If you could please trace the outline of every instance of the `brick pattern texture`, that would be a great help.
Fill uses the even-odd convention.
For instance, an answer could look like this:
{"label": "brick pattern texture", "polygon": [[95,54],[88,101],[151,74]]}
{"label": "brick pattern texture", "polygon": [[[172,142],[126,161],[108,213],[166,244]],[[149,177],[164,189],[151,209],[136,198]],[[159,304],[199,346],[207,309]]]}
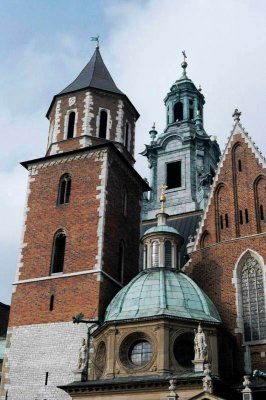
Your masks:
{"label": "brick pattern texture", "polygon": [[[237,318],[242,317],[237,315],[236,292],[237,288],[232,281],[235,267],[240,257],[249,249],[254,251],[266,261],[266,216],[262,220],[259,210],[261,206],[266,212],[266,171],[244,139],[242,134],[235,133],[232,138],[231,146],[225,158],[216,183],[196,249],[191,255],[191,259],[186,271],[210,297],[217,307],[224,323],[225,328],[237,345],[235,356],[231,347],[231,357],[234,364],[234,372],[243,374],[244,360],[243,336],[237,325]],[[251,352],[251,361],[252,369],[266,369],[265,358],[261,357],[261,352],[266,352],[266,345],[262,344],[250,346]],[[220,353],[225,352],[221,344]],[[239,214],[242,210],[242,220]]]}

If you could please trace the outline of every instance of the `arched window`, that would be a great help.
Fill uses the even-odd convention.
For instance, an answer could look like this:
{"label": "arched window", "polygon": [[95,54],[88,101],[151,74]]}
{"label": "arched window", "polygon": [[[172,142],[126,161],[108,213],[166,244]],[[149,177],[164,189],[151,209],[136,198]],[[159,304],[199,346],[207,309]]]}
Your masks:
{"label": "arched window", "polygon": [[71,178],[69,174],[65,174],[60,178],[59,185],[58,195],[58,199],[57,203],[60,205],[69,203],[70,198],[71,186]]}
{"label": "arched window", "polygon": [[166,241],[165,242],[164,248],[165,252],[165,267],[172,267],[172,245],[170,241],[168,240]]}
{"label": "arched window", "polygon": [[106,138],[107,130],[107,118],[108,116],[106,111],[105,110],[101,110],[100,115],[99,132],[99,137],[102,138]]}
{"label": "arched window", "polygon": [[73,111],[69,113],[68,120],[67,138],[68,139],[73,138],[74,134],[75,120],[75,112]]}
{"label": "arched window", "polygon": [[125,130],[125,134],[124,145],[128,151],[129,143],[129,125],[127,121],[126,123]]}
{"label": "arched window", "polygon": [[262,268],[254,257],[248,256],[245,261],[240,272],[241,292],[242,310],[242,314],[244,326],[244,331],[245,341],[250,341],[266,339],[266,325],[265,320],[266,316],[265,309],[265,294]]}
{"label": "arched window", "polygon": [[181,102],[177,102],[174,106],[174,122],[178,121],[176,120],[180,121],[184,119],[183,114],[183,103]]}
{"label": "arched window", "polygon": [[61,230],[56,233],[54,237],[53,248],[52,257],[51,270],[51,274],[56,273],[63,272],[64,262],[65,251],[66,239],[66,235],[64,231]]}
{"label": "arched window", "polygon": [[128,196],[126,187],[125,187],[122,194],[122,210],[123,216],[126,216],[127,214],[127,206]]}
{"label": "arched window", "polygon": [[152,244],[152,268],[158,267],[159,265],[159,243],[158,241],[154,241]]}
{"label": "arched window", "polygon": [[121,240],[119,246],[118,266],[118,278],[121,283],[123,282],[124,275],[124,271],[125,253],[125,247],[124,242],[125,241]]}

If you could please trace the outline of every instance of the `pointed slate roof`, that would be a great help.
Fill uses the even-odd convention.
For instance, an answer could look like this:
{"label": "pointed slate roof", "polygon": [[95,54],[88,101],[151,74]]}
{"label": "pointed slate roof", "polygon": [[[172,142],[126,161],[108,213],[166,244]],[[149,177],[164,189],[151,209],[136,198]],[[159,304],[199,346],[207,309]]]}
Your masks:
{"label": "pointed slate roof", "polygon": [[106,91],[119,94],[124,94],[117,87],[104,63],[102,58],[98,47],[97,47],[91,59],[74,81],[63,90],[59,94],[59,95],[81,90],[90,87]]}
{"label": "pointed slate roof", "polygon": [[136,120],[139,116],[139,113],[131,102],[128,98],[116,85],[103,61],[100,51],[97,46],[92,57],[88,63],[73,82],[60,92],[54,96],[50,106],[47,112],[46,117],[48,118],[52,107],[56,98],[62,95],[83,90],[88,88],[92,88],[102,90],[106,92],[117,94],[123,96],[130,103],[134,110],[136,114]]}

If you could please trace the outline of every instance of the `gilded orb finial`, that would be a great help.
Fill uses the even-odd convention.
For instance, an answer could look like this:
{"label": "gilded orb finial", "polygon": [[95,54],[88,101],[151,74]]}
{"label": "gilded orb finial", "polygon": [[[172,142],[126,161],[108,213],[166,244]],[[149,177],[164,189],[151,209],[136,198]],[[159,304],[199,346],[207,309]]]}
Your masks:
{"label": "gilded orb finial", "polygon": [[167,185],[163,184],[161,184],[160,187],[161,193],[160,197],[161,207],[161,212],[165,213],[165,206],[166,198],[165,191],[168,187]]}

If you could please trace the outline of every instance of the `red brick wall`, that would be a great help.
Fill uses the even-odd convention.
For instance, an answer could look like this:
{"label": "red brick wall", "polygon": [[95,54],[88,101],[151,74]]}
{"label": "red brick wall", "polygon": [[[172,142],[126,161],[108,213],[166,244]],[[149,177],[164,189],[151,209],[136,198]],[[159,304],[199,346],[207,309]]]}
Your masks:
{"label": "red brick wall", "polygon": [[[118,279],[118,251],[120,240],[124,240],[126,247],[125,272],[125,282],[129,281],[138,271],[140,215],[140,201],[142,190],[140,181],[133,177],[128,165],[111,149],[93,150],[78,154],[75,160],[72,155],[67,159],[61,159],[60,163],[50,162],[48,166],[37,167],[37,173],[32,175],[27,207],[28,207],[19,279],[24,280],[45,277],[49,278],[54,235],[61,228],[66,232],[66,243],[64,263],[64,274],[77,273],[93,269],[99,261],[105,272],[115,279]],[[81,310],[89,318],[103,314],[108,303],[121,286],[110,279],[91,274],[70,277],[50,278],[41,281],[18,284],[12,299],[10,326],[60,321],[68,321]],[[71,175],[71,191],[69,204],[57,205],[59,178],[66,173]],[[122,193],[125,186],[128,190],[128,205],[126,218],[122,212]],[[99,210],[105,212],[102,238],[99,240]],[[103,244],[103,259],[98,260],[99,241]],[[106,210],[103,209],[99,199],[106,195]],[[49,310],[51,295],[54,295],[54,312]],[[102,180],[106,173],[106,187],[101,190]],[[107,157],[107,163],[103,165],[102,156]],[[91,158],[81,158],[88,153]]]}
{"label": "red brick wall", "polygon": [[[188,273],[209,296],[217,307],[226,328],[236,339],[239,347],[236,349],[238,369],[243,368],[243,361],[242,334],[234,333],[237,327],[236,288],[232,282],[233,272],[239,258],[248,248],[255,251],[266,260],[266,233],[257,236],[260,231],[265,232],[265,221],[260,221],[261,230],[258,229],[258,204],[265,207],[265,172],[240,134],[233,136],[232,146],[227,154],[214,189],[213,195],[198,243],[196,251],[191,254],[191,261],[187,269]],[[229,226],[221,229],[220,215],[228,214]],[[258,359],[253,357],[253,369],[265,364],[265,359],[259,358],[260,362],[254,361]],[[254,189],[254,183],[259,176],[264,177],[259,179],[257,201]],[[257,346],[260,352],[266,351],[266,344]],[[240,224],[239,213],[242,209],[243,224]],[[248,222],[246,222],[245,209],[248,209]],[[241,160],[241,170],[239,170],[239,160]]]}
{"label": "red brick wall", "polygon": [[[58,322],[67,322],[72,321],[72,317],[81,312],[88,318],[97,317],[98,313],[100,286],[96,274],[83,275],[71,277],[54,279],[17,285],[16,291],[12,298],[11,312],[9,325],[14,326]],[[50,312],[50,301],[51,295],[54,295],[54,308]]]}

